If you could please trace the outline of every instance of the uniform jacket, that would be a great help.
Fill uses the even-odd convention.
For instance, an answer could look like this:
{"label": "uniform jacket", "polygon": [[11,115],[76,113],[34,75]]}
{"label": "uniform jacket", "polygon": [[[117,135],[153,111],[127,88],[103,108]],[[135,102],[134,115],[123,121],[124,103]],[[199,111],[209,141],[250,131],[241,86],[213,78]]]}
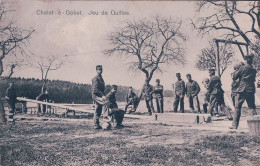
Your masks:
{"label": "uniform jacket", "polygon": [[127,103],[132,99],[136,98],[137,97],[135,93],[133,92],[129,93],[131,94],[128,93],[125,98],[126,103]]}
{"label": "uniform jacket", "polygon": [[92,98],[96,97],[94,96],[100,97],[105,96],[105,83],[101,75],[98,74],[98,75],[93,78],[92,81]]}
{"label": "uniform jacket", "polygon": [[9,87],[6,91],[6,97],[10,98],[7,100],[15,102],[17,97],[16,91],[14,87]]}
{"label": "uniform jacket", "polygon": [[185,82],[182,80],[177,80],[177,82],[175,84],[175,95],[184,95],[185,93]]}
{"label": "uniform jacket", "polygon": [[151,100],[152,98],[152,94],[151,94],[153,90],[153,89],[152,85],[148,84],[148,85],[145,84],[142,90],[142,92],[144,95],[144,99],[147,100]]}
{"label": "uniform jacket", "polygon": [[237,80],[233,80],[231,86],[232,93],[236,93],[237,91],[237,87],[238,89],[240,81],[238,78]]}
{"label": "uniform jacket", "polygon": [[240,82],[238,88],[237,86],[236,92],[251,92],[255,93],[255,84],[254,84],[256,76],[256,69],[255,69],[251,66],[247,64],[240,67],[240,69],[238,71],[234,72],[233,76],[233,80],[235,80],[239,79]]}
{"label": "uniform jacket", "polygon": [[196,81],[192,80],[191,79],[191,83],[189,80],[186,84],[186,93],[188,97],[192,97],[193,95],[197,95],[200,91],[200,87],[198,83]]}
{"label": "uniform jacket", "polygon": [[221,81],[219,77],[215,75],[213,75],[212,77],[211,75],[208,85],[208,90],[209,94],[214,95],[221,94],[225,93],[224,92],[221,86],[222,86],[222,85]]}
{"label": "uniform jacket", "polygon": [[152,91],[153,98],[162,98],[163,96],[163,86],[161,85],[157,85],[153,87],[153,93]]}
{"label": "uniform jacket", "polygon": [[109,104],[109,108],[111,109],[115,108],[119,108],[118,107],[116,100],[116,93],[111,91],[106,95],[107,100],[108,98]]}

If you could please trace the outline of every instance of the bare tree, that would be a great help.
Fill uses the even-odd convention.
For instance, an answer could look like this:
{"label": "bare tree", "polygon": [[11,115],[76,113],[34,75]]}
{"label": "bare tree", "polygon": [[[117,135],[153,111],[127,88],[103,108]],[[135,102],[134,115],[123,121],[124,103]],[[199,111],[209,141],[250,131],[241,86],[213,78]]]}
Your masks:
{"label": "bare tree", "polygon": [[43,82],[42,88],[45,88],[46,85],[49,72],[52,71],[58,70],[62,66],[64,62],[61,57],[52,55],[50,56],[42,57],[41,55],[40,57],[34,56],[34,58],[32,58],[32,57],[27,60],[29,65],[34,68],[39,70],[41,73],[41,78]]}
{"label": "bare tree", "polygon": [[[196,60],[195,67],[199,69],[200,70],[206,70],[212,67],[216,67],[216,47],[214,42],[211,42],[209,47],[207,48],[202,49],[201,54],[198,55]],[[224,72],[228,67],[230,65],[231,65],[234,60],[234,53],[230,45],[226,44],[220,46],[220,68],[220,78]]]}
{"label": "bare tree", "polygon": [[179,63],[184,64],[185,60],[184,55],[183,57],[184,51],[182,45],[186,38],[181,32],[182,21],[175,21],[171,18],[164,18],[157,16],[150,19],[146,19],[129,21],[124,22],[123,26],[116,29],[108,35],[108,39],[113,47],[105,51],[105,54],[110,55],[118,55],[123,56],[130,61],[129,66],[130,69],[138,70],[142,71],[145,75],[147,80],[150,81],[152,78],[155,71],[161,71],[161,65],[164,64],[175,63],[175,64]]}
{"label": "bare tree", "polygon": [[[196,2],[198,8],[197,9],[198,13],[203,13],[202,10],[206,8],[207,10],[212,9],[206,16],[199,17],[196,21],[192,21],[194,28],[198,30],[202,35],[209,34],[212,32],[217,31],[222,33],[222,37],[227,40],[242,40],[248,44],[253,51],[257,51],[258,47],[253,40],[255,35],[260,39],[260,5],[259,1],[250,1],[246,2],[236,1],[218,1],[214,0],[212,1],[206,0],[204,1],[200,1]],[[242,23],[238,20],[241,18],[248,20]]]}
{"label": "bare tree", "polygon": [[[21,63],[17,61],[10,61],[10,56],[13,56],[12,55],[16,57],[19,55],[24,55],[25,53],[24,47],[25,47],[34,31],[32,28],[27,30],[25,29],[20,28],[15,24],[15,20],[11,19],[10,15],[14,11],[12,10],[8,10],[6,4],[6,3],[1,1],[0,4],[0,80],[10,78],[14,72],[15,67],[16,67]],[[0,123],[4,123],[5,122],[4,111],[3,103],[1,99],[0,100]],[[8,75],[4,77],[3,75],[4,71],[5,68],[9,68],[9,70],[10,70]],[[5,63],[6,61],[10,62],[6,65]],[[4,92],[0,92],[1,97]]]}
{"label": "bare tree", "polygon": [[[1,49],[0,56],[0,75],[1,79],[3,79],[2,75],[4,72],[4,60],[8,59],[11,55],[17,56],[20,55],[24,55],[25,51],[24,48],[29,41],[29,40],[31,36],[34,31],[32,28],[28,30],[22,29],[18,27],[15,25],[15,21],[13,19],[9,19],[8,16],[9,12],[10,13],[14,11],[10,10],[5,9],[7,8],[5,2],[0,2],[0,51]],[[19,65],[19,62],[16,61],[11,64],[9,63],[10,71],[7,77],[9,79],[12,75],[15,67]]]}

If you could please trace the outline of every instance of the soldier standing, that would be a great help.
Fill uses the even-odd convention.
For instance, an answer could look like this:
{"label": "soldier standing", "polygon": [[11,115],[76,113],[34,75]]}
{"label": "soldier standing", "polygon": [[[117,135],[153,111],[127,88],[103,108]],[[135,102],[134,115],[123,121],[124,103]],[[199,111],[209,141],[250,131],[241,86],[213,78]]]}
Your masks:
{"label": "soldier standing", "polygon": [[176,73],[176,76],[178,80],[176,81],[175,85],[174,96],[175,94],[173,106],[174,108],[174,112],[177,112],[178,106],[180,102],[180,112],[184,113],[184,103],[185,87],[185,82],[181,79],[181,75],[180,73]]}
{"label": "soldier standing", "polygon": [[152,94],[153,96],[154,103],[155,103],[157,107],[157,111],[158,113],[162,113],[164,112],[163,107],[163,87],[164,86],[160,85],[160,80],[158,79],[156,79],[156,84],[157,82],[156,86],[154,86]]}
{"label": "soldier standing", "polygon": [[138,102],[138,98],[134,92],[133,93],[133,89],[131,86],[128,91],[128,93],[125,98],[126,105],[125,108],[125,112],[126,112],[128,107],[131,105],[135,106],[134,107],[134,111],[136,110]]}
{"label": "soldier standing", "polygon": [[221,86],[223,86],[222,85],[221,81],[219,77],[215,75],[215,69],[211,68],[209,70],[210,78],[208,86],[208,92],[210,95],[210,103],[209,110],[211,115],[213,115],[214,106],[215,108],[217,103],[220,106],[221,110],[225,112],[226,115],[229,120],[233,120],[232,116],[230,112],[226,106],[224,100],[224,92]]}
{"label": "soldier standing", "polygon": [[144,96],[145,101],[146,105],[146,106],[148,110],[149,115],[152,115],[152,110],[154,113],[154,109],[152,101],[152,95],[153,87],[149,84],[149,80],[146,80],[144,87],[143,85],[142,93]]}
{"label": "soldier standing", "polygon": [[195,104],[196,112],[201,113],[200,108],[198,96],[198,94],[200,91],[200,87],[196,81],[192,80],[191,74],[187,74],[186,76],[188,80],[188,82],[186,84],[186,93],[189,100],[189,105],[191,110],[194,112],[194,106]]}
{"label": "soldier standing", "polygon": [[237,129],[238,127],[241,114],[241,108],[245,100],[246,100],[247,103],[250,110],[251,110],[250,113],[252,115],[256,115],[256,112],[255,107],[256,109],[255,102],[255,87],[256,69],[254,69],[252,65],[253,61],[253,54],[251,54],[244,56],[246,63],[246,64],[241,67],[240,68],[239,70],[233,73],[233,78],[231,79],[235,80],[239,79],[240,80],[239,85],[236,90],[237,93],[236,98],[237,103],[235,103],[235,108],[234,119],[231,127],[229,128],[232,129]]}
{"label": "soldier standing", "polygon": [[15,86],[13,81],[11,81],[10,84],[9,88],[7,88],[5,97],[9,106],[9,107],[11,110],[10,112],[12,115],[13,116],[15,112],[15,108],[16,110],[15,105],[17,96]]}
{"label": "soldier standing", "polygon": [[103,106],[106,102],[104,101],[106,100],[105,93],[105,83],[102,77],[102,71],[103,73],[102,65],[97,65],[96,68],[97,75],[92,79],[92,97],[95,102],[95,106],[94,121],[95,129],[101,129],[101,127],[99,123],[99,119],[101,115]]}

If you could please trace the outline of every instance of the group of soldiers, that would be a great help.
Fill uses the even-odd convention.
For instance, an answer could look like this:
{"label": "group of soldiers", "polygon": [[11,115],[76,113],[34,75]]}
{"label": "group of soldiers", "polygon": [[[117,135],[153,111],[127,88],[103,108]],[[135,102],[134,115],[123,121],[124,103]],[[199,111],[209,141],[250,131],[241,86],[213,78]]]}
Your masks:
{"label": "group of soldiers", "polygon": [[[210,78],[204,79],[202,83],[207,90],[204,96],[203,112],[218,116],[218,107],[225,113],[228,119],[233,121],[231,129],[237,129],[238,127],[241,114],[241,108],[245,100],[246,101],[250,110],[250,115],[256,115],[255,96],[256,89],[255,88],[256,75],[257,71],[253,66],[253,54],[243,56],[246,63],[240,62],[234,66],[234,71],[232,74],[233,81],[231,87],[232,92],[231,95],[232,101],[235,108],[234,115],[232,116],[224,101],[224,92],[220,78],[215,75],[215,68],[209,68],[209,74]],[[107,94],[105,94],[105,83],[102,77],[103,70],[101,65],[97,65],[96,68],[97,75],[92,80],[92,97],[95,103],[95,108],[94,119],[95,129],[101,129],[100,122],[99,122],[101,115],[109,120],[109,117],[116,121],[116,127],[122,127],[123,118],[129,106],[131,105],[135,111],[140,101],[142,94],[149,114],[152,115],[152,112],[162,113],[164,112],[163,99],[163,87],[160,83],[160,79],[156,79],[156,86],[149,85],[149,80],[147,80],[141,91],[141,95],[137,96],[133,91],[131,86],[126,96],[126,104],[124,110],[119,109],[117,103],[116,99],[117,85],[112,85],[111,91]],[[196,81],[192,79],[191,74],[186,75],[188,81],[185,86],[185,83],[182,79],[180,73],[176,73],[177,80],[174,85],[174,94],[173,111],[176,113],[180,104],[180,112],[184,113],[184,96],[188,96],[189,106],[193,112],[201,113],[198,95],[200,92],[200,86]],[[6,98],[12,113],[15,111],[16,93],[13,82],[10,82],[10,86],[6,91]],[[41,94],[36,99],[40,101],[48,101],[49,99],[47,90],[43,89]],[[46,106],[42,109],[44,114],[46,110]],[[157,111],[153,108],[156,104]],[[40,104],[38,107],[39,111],[41,110]]]}
{"label": "group of soldiers", "polygon": [[[246,63],[240,62],[234,66],[234,71],[232,74],[233,81],[231,87],[232,92],[231,96],[235,109],[233,117],[228,107],[225,105],[224,92],[220,78],[215,75],[215,68],[209,68],[209,78],[204,79],[202,83],[206,89],[206,93],[204,94],[203,113],[209,113],[213,116],[219,116],[218,107],[220,107],[221,111],[225,113],[228,119],[233,121],[232,125],[229,129],[238,129],[239,121],[241,114],[241,107],[246,99],[251,115],[256,115],[255,104],[255,90],[256,70],[253,66],[253,54],[243,56]],[[152,112],[162,113],[164,112],[163,101],[163,87],[160,83],[160,79],[156,79],[156,84],[154,87],[149,84],[149,80],[147,80],[141,91],[141,95],[137,96],[133,91],[131,86],[126,97],[126,101],[125,110],[119,110],[116,101],[115,95],[117,88],[115,84],[108,95],[105,95],[105,84],[102,75],[102,66],[98,65],[96,68],[98,74],[92,80],[92,97],[96,104],[94,119],[95,127],[96,129],[100,129],[99,121],[103,108],[107,107],[105,103],[110,103],[109,108],[113,110],[110,114],[116,116],[117,125],[118,127],[122,126],[123,117],[130,105],[132,105],[135,111],[141,98],[142,94],[149,114],[152,115]],[[192,79],[191,74],[186,75],[188,81],[185,86],[185,83],[182,79],[180,73],[176,73],[177,80],[174,85],[174,94],[173,111],[176,113],[180,104],[180,112],[184,113],[184,96],[188,96],[189,106],[192,112],[202,113],[200,106],[198,95],[201,89],[198,83]],[[157,111],[153,108],[156,104]],[[113,98],[109,97],[113,93]]]}

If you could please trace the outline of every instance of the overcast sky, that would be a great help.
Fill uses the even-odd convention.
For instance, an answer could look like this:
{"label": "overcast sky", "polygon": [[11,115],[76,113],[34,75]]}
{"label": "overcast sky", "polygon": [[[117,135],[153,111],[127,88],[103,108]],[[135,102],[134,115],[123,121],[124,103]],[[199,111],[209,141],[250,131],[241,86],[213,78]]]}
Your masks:
{"label": "overcast sky", "polygon": [[[140,2],[136,1],[132,1],[116,2],[112,1],[108,2],[60,1],[53,2],[43,1],[18,0],[10,2],[11,7],[16,10],[15,17],[19,25],[26,28],[33,27],[36,31],[33,35],[28,48],[36,55],[42,56],[55,55],[63,57],[68,54],[67,63],[60,69],[49,74],[49,79],[56,79],[82,83],[91,83],[91,79],[96,75],[95,66],[99,64],[103,65],[104,70],[103,77],[107,84],[115,84],[128,86],[132,86],[137,89],[141,88],[144,81],[144,77],[143,73],[129,71],[127,66],[123,59],[116,56],[112,57],[105,56],[102,52],[108,45],[108,41],[105,40],[106,35],[114,29],[122,24],[123,21],[127,19],[131,20],[134,19],[147,18],[158,14],[162,16],[177,18],[181,18],[184,22],[182,31],[185,33],[188,39],[185,45],[186,51],[185,55],[187,62],[185,66],[176,66],[172,65],[164,66],[165,72],[155,74],[151,83],[154,84],[156,78],[159,78],[166,89],[171,89],[171,84],[176,81],[175,73],[180,72],[186,82],[185,74],[191,73],[192,77],[200,83],[203,78],[208,77],[208,72],[201,72],[194,68],[194,61],[200,50],[208,45],[209,39],[198,37],[196,31],[193,31],[188,19],[196,16],[194,2],[183,1],[171,2],[167,1],[161,2],[144,1]],[[28,68],[21,68],[23,69],[15,71],[14,77],[33,77],[40,78],[41,74],[40,71]],[[109,12],[112,10],[129,12],[131,15],[122,16],[110,15],[104,16],[100,14],[104,10]],[[230,89],[230,71],[227,71],[224,82],[224,89]],[[52,11],[57,12],[61,10],[62,14],[46,15],[39,14],[40,11]],[[82,15],[66,16],[66,10],[73,11],[81,11]],[[98,15],[87,15],[92,10],[100,13]]]}

